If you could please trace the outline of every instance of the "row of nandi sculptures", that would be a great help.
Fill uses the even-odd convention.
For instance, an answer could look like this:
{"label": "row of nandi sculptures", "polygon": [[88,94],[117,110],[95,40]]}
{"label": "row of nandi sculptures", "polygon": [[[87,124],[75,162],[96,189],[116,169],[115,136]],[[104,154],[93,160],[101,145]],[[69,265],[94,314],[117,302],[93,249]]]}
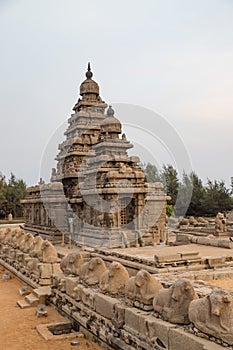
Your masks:
{"label": "row of nandi sculptures", "polygon": [[203,297],[197,295],[190,280],[181,278],[176,281],[168,288],[164,288],[156,277],[145,270],[139,270],[134,276],[130,276],[127,269],[120,263],[115,261],[106,264],[102,258],[81,252],[74,252],[67,255],[60,261],[54,246],[46,240],[17,229],[12,231],[8,230],[0,234],[0,258],[23,274],[42,285],[50,285],[76,300],[83,300],[83,293],[85,294],[85,298],[95,298],[95,290],[99,291],[104,294],[108,294],[114,298],[119,298],[120,302],[125,303],[126,307],[131,306],[138,307],[153,313],[154,317],[159,317],[166,321],[176,324],[184,325],[192,323],[199,331],[222,340],[233,346],[233,298],[231,292],[215,287],[210,294]]}
{"label": "row of nandi sculptures", "polygon": [[5,231],[0,233],[0,255],[2,259],[19,271],[41,285],[51,284],[51,277],[53,273],[60,272],[60,266],[57,252],[54,246],[47,240],[45,240],[39,235],[34,236],[30,233],[26,233],[20,229],[11,230],[10,228]]}
{"label": "row of nandi sculptures", "polygon": [[[139,270],[135,276],[130,277],[126,268],[120,263],[115,261],[107,266],[103,260],[99,257],[90,258],[86,262],[81,253],[70,253],[61,260],[61,269],[65,275],[77,276],[77,285],[72,288],[71,296],[75,299],[80,300],[79,291],[79,283],[89,286],[98,286],[102,293],[106,293],[116,297],[124,297],[126,305],[134,306],[142,308],[147,305],[146,310],[150,310],[154,311],[154,316],[159,317],[166,321],[176,324],[186,325],[192,323],[199,331],[220,339],[229,344],[233,344],[233,299],[232,295],[229,291],[218,288],[213,288],[212,293],[203,297],[199,297],[195,291],[190,280],[183,278],[178,279],[168,288],[164,288],[155,276],[144,270]],[[60,280],[64,293],[66,290],[66,278]]]}

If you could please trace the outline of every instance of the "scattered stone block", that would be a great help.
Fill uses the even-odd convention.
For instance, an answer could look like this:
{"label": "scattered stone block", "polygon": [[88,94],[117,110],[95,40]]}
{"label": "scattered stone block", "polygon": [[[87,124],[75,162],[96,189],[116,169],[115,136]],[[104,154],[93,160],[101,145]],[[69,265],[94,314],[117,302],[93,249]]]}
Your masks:
{"label": "scattered stone block", "polygon": [[208,266],[211,268],[217,267],[221,267],[225,265],[226,258],[222,256],[216,256],[214,257],[210,256],[212,257],[207,257]]}

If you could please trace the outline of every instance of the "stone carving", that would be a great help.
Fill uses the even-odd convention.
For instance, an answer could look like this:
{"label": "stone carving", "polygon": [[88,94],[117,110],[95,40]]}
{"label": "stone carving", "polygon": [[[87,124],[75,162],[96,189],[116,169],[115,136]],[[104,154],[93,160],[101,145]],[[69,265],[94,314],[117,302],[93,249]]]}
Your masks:
{"label": "stone carving", "polygon": [[205,297],[195,300],[190,303],[189,312],[189,319],[195,326],[198,329],[202,332],[215,337],[221,339],[231,345],[233,344],[233,299],[230,293],[219,288],[215,288],[211,294]]}
{"label": "stone carving", "polygon": [[164,221],[160,221],[162,222],[157,222],[156,226],[158,231],[159,237],[159,241],[161,242],[165,242],[166,240],[166,222]]}
{"label": "stone carving", "polygon": [[42,262],[45,263],[54,263],[58,261],[57,251],[56,250],[54,246],[47,240],[44,240],[41,246],[42,256]]}
{"label": "stone carving", "polygon": [[26,234],[23,242],[21,246],[21,250],[25,253],[30,253],[31,245],[32,245],[34,241],[34,237],[31,233],[27,233],[29,234]]}
{"label": "stone carving", "polygon": [[152,304],[155,294],[159,289],[163,288],[160,282],[155,279],[150,273],[145,270],[140,270],[136,275],[136,276],[129,278],[130,279],[126,282],[125,289],[125,295],[129,297],[130,299],[134,299],[141,302],[145,304]]}
{"label": "stone carving", "polygon": [[187,218],[182,218],[180,222],[179,221],[179,226],[185,226],[189,225],[189,219]]}
{"label": "stone carving", "polygon": [[18,239],[21,235],[22,234],[22,230],[18,229],[17,229],[14,231],[15,233],[12,238],[11,241],[11,246],[15,248],[16,248],[16,244]]}
{"label": "stone carving", "polygon": [[193,226],[198,226],[198,221],[193,217],[195,216],[190,216],[189,219],[189,224]]}
{"label": "stone carving", "polygon": [[226,232],[226,219],[224,215],[224,214],[219,212],[216,216],[215,221],[215,230],[218,235],[218,233],[222,233]]}
{"label": "stone carving", "polygon": [[12,236],[12,232],[11,229],[7,228],[9,229],[6,229],[5,234],[4,232],[2,243],[5,245],[9,244],[10,241]]}
{"label": "stone carving", "polygon": [[3,241],[5,237],[5,235],[3,231],[0,231],[0,244],[3,244]]}
{"label": "stone carving", "polygon": [[104,262],[101,258],[97,257],[90,259],[89,261],[81,265],[79,271],[80,278],[89,285],[94,285],[99,283],[101,275],[107,270],[106,266]]}
{"label": "stone carving", "polygon": [[201,224],[205,226],[209,224],[208,221],[209,220],[207,220],[202,217],[198,217],[197,220],[200,226],[200,224]]}
{"label": "stone carving", "polygon": [[117,262],[112,262],[109,267],[109,270],[105,271],[102,275],[100,279],[100,289],[104,292],[108,292],[114,294],[124,293],[125,285],[129,277],[128,271],[126,269],[123,265]]}
{"label": "stone carving", "polygon": [[20,249],[21,251],[21,244],[23,247],[25,237],[26,235],[24,231],[20,231],[18,237],[16,241],[16,248]]}
{"label": "stone carving", "polygon": [[196,294],[190,281],[186,279],[181,278],[174,283],[171,287],[166,289],[164,288],[159,290],[156,294],[153,301],[153,306],[155,311],[161,315],[163,319],[172,323],[182,324],[186,324],[190,323],[188,315],[188,311],[189,307],[191,301],[198,298],[197,294]]}
{"label": "stone carving", "polygon": [[63,273],[68,274],[78,275],[79,273],[79,269],[80,267],[83,263],[84,262],[82,254],[74,252],[73,252],[63,257],[60,263],[61,271],[62,269]]}
{"label": "stone carving", "polygon": [[33,246],[30,248],[32,249],[30,254],[32,257],[39,258],[41,257],[42,253],[41,247],[44,241],[42,237],[38,235],[39,236],[34,237]]}

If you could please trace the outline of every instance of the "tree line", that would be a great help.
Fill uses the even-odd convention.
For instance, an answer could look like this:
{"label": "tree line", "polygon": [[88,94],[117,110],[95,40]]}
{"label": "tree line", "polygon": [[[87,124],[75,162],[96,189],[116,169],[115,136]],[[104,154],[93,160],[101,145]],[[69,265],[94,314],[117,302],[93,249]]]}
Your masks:
{"label": "tree line", "polygon": [[[228,189],[224,181],[222,180],[213,180],[207,179],[206,186],[194,171],[189,174],[183,173],[183,177],[179,181],[178,173],[172,165],[163,165],[162,170],[159,171],[155,165],[148,163],[145,167],[146,180],[149,182],[163,182],[166,194],[172,198],[168,203],[167,211],[170,216],[173,212],[177,216],[183,215],[184,208],[182,208],[182,203],[184,203],[188,192],[190,191],[191,195],[190,201],[186,213],[187,216],[215,216],[220,211],[225,212],[233,209],[233,176],[231,179],[231,189]],[[178,196],[179,196],[179,200],[177,201]]]}
{"label": "tree line", "polygon": [[15,217],[22,217],[23,215],[23,207],[21,203],[20,204],[21,199],[25,198],[27,194],[26,187],[26,183],[21,179],[17,179],[15,175],[11,173],[9,180],[7,181],[6,177],[1,173],[0,174],[0,218],[2,219],[7,218],[7,217],[10,213]]}
{"label": "tree line", "polygon": [[[187,199],[187,192],[192,193],[188,207],[184,209],[187,210],[186,215],[191,216],[214,216],[220,211],[225,212],[233,209],[233,176],[231,179],[231,189],[228,189],[224,181],[222,180],[213,180],[207,179],[206,186],[194,171],[189,174],[184,173],[182,179],[179,179],[177,170],[171,165],[163,165],[162,169],[159,171],[155,165],[148,163],[144,168],[147,182],[163,182],[166,194],[172,198],[168,203],[167,212],[170,215],[174,213],[174,215],[179,216],[184,214],[184,210],[183,206]],[[15,217],[19,217],[23,216],[23,205],[19,202],[27,196],[26,183],[21,179],[17,179],[15,175],[12,172],[8,181],[5,176],[0,173],[0,218],[6,218],[10,212]]]}

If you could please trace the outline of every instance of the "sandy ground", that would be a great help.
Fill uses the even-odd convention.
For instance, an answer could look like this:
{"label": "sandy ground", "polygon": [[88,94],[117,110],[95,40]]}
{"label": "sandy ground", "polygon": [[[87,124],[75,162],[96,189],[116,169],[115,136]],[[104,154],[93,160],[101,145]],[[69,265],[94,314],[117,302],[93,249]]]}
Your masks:
{"label": "sandy ground", "polygon": [[225,278],[227,279],[212,280],[207,282],[209,283],[216,286],[220,287],[224,289],[229,289],[233,290],[233,279],[229,278]]}
{"label": "sandy ground", "polygon": [[[18,295],[18,289],[24,284],[15,277],[8,281],[2,280],[2,274],[5,269],[0,265],[0,336],[0,350],[58,350],[56,349],[68,350],[75,349],[84,350],[88,349],[93,350],[102,350],[97,344],[93,343],[86,339],[78,338],[59,340],[51,340],[47,341],[42,338],[35,329],[36,325],[59,322],[67,320],[59,314],[52,306],[47,306],[48,316],[37,318],[35,314],[36,307],[21,309],[16,305],[16,301],[25,298]],[[81,343],[77,346],[71,346],[70,341],[75,340]]]}

